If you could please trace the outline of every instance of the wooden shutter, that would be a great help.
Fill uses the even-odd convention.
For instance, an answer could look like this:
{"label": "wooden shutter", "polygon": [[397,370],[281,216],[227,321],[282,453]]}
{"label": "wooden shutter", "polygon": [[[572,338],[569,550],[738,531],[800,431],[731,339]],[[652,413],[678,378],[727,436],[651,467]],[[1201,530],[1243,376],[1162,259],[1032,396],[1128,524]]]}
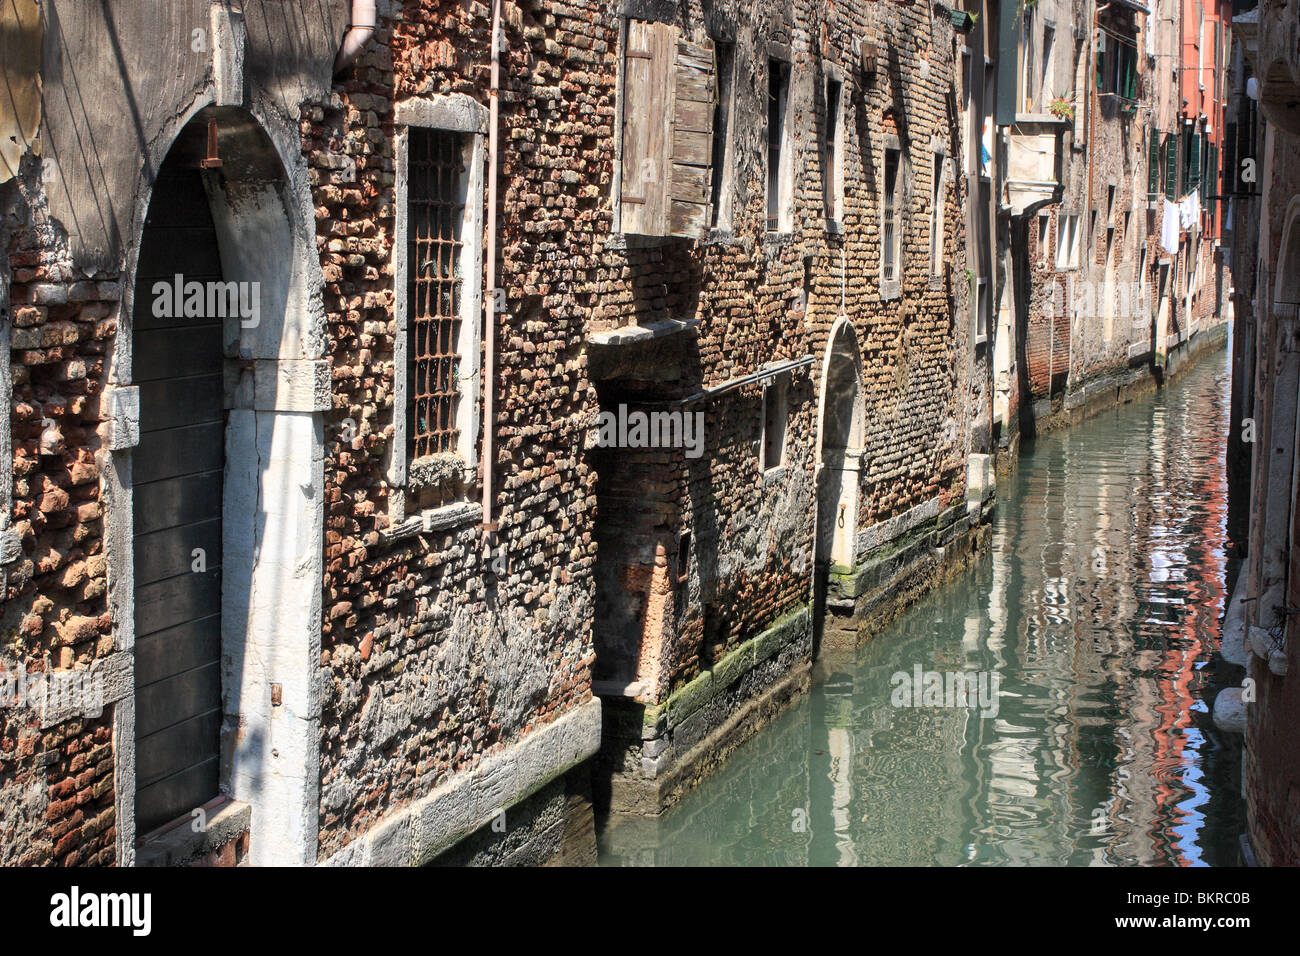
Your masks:
{"label": "wooden shutter", "polygon": [[1160,158],[1160,137],[1158,129],[1152,128],[1150,135],[1148,166],[1148,187],[1147,196],[1148,202],[1153,202],[1158,198],[1159,190]]}
{"label": "wooden shutter", "polygon": [[669,171],[666,160],[671,134],[668,109],[672,96],[672,80],[677,30],[673,25],[629,20],[624,58],[624,81],[621,182],[620,197],[621,230],[627,234],[666,235]]}
{"label": "wooden shutter", "polygon": [[1168,200],[1173,201],[1177,199],[1178,162],[1179,146],[1179,134],[1175,132],[1167,136],[1165,141],[1166,163],[1165,195]]}
{"label": "wooden shutter", "polygon": [[697,237],[706,230],[711,219],[713,124],[717,95],[715,51],[711,41],[701,44],[682,39],[678,41],[675,71],[675,96],[671,159],[672,179],[667,234],[684,237]]}
{"label": "wooden shutter", "polygon": [[713,45],[679,39],[676,26],[632,20],[628,24],[628,42],[625,50],[621,203],[621,231],[638,235],[698,237],[709,227],[712,184],[713,121],[717,94],[716,64]]}

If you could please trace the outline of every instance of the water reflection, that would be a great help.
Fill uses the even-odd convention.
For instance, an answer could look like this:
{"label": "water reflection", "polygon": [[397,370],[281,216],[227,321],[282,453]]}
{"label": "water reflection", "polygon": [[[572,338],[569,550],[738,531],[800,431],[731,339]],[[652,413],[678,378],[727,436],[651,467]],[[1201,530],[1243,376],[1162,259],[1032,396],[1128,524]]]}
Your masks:
{"label": "water reflection", "polygon": [[[1242,824],[1238,756],[1223,744],[1208,714],[1214,691],[1207,686],[1225,594],[1225,494],[1223,461],[1229,382],[1223,359],[1215,355],[1169,390],[1038,441],[1000,492],[991,553],[959,581],[925,599],[858,653],[821,661],[823,678],[806,699],[734,754],[722,768],[657,821],[612,826],[602,837],[603,861],[615,864],[907,865],[912,864],[1231,865]],[[937,676],[975,673],[997,679],[996,713],[970,706],[897,706],[902,679],[919,671]]]}

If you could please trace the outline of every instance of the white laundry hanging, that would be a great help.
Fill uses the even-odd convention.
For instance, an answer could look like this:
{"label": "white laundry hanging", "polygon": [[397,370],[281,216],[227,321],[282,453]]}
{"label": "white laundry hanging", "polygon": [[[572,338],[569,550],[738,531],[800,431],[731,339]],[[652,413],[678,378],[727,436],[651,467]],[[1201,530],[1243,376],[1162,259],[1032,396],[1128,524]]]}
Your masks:
{"label": "white laundry hanging", "polygon": [[1183,229],[1192,229],[1199,220],[1200,210],[1199,189],[1195,189],[1183,199],[1179,206],[1180,224]]}
{"label": "white laundry hanging", "polygon": [[1163,216],[1160,237],[1160,246],[1163,251],[1169,254],[1176,254],[1179,246],[1179,227],[1180,221],[1178,205],[1165,198],[1163,205]]}

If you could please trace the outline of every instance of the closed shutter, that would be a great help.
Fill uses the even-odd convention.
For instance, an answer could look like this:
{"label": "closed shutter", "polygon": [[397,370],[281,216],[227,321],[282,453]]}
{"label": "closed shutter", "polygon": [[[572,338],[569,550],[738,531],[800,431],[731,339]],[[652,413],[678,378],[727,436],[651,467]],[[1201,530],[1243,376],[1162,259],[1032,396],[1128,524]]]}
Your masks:
{"label": "closed shutter", "polygon": [[646,235],[664,235],[666,228],[669,179],[665,159],[671,134],[668,122],[667,103],[671,98],[671,85],[677,30],[672,25],[629,20],[625,53],[624,79],[621,198],[621,227],[623,232]]}
{"label": "closed shutter", "polygon": [[713,122],[717,93],[716,68],[713,45],[679,39],[676,26],[629,20],[625,54],[620,212],[621,232],[640,235],[698,237],[706,230],[710,217],[712,182]]}
{"label": "closed shutter", "polygon": [[1177,200],[1179,139],[1179,134],[1176,132],[1168,135],[1165,139],[1166,166],[1165,171],[1165,195],[1168,200],[1173,201]]}
{"label": "closed shutter", "polygon": [[1150,133],[1150,138],[1148,164],[1148,185],[1147,198],[1149,202],[1153,202],[1158,198],[1159,190],[1160,162],[1160,134],[1158,129],[1153,128]]}
{"label": "closed shutter", "polygon": [[698,236],[706,229],[710,220],[713,132],[712,128],[717,96],[716,68],[713,43],[702,44],[679,40],[675,72],[675,100],[671,158],[672,180],[667,234],[684,237]]}

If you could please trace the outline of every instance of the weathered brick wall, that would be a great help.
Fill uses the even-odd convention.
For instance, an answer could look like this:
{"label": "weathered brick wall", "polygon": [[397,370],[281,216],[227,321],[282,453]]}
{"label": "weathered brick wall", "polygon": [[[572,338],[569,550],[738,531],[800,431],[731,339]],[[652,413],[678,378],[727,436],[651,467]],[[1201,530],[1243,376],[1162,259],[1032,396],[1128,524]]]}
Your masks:
{"label": "weathered brick wall", "polygon": [[[0,655],[7,670],[19,665],[35,673],[88,664],[112,652],[96,451],[99,447],[100,399],[121,290],[116,276],[80,274],[72,267],[63,238],[49,220],[38,163],[28,156],[21,177],[0,187],[0,239],[5,245],[10,279],[13,475],[12,520],[23,552],[9,568],[0,611]],[[112,862],[114,856],[113,761],[111,750],[111,708],[98,718],[68,721],[43,731],[31,710],[6,711],[0,742],[0,834],[11,862],[68,864]]]}
{"label": "weathered brick wall", "polygon": [[[1080,210],[1081,252],[1080,278],[1090,284],[1092,294],[1083,296],[1072,345],[1070,381],[1073,387],[1128,366],[1129,347],[1136,341],[1149,341],[1149,319],[1135,320],[1128,292],[1136,277],[1139,256],[1138,244],[1145,225],[1145,142],[1139,113],[1123,114],[1112,98],[1095,106],[1088,152],[1087,205]],[[1136,195],[1136,183],[1144,190]],[[1108,191],[1114,187],[1113,203]]]}
{"label": "weathered brick wall", "polygon": [[[673,557],[678,533],[689,531],[694,543],[690,579],[674,586],[671,621],[652,625],[666,635],[663,648],[651,652],[660,680],[643,692],[658,700],[737,644],[807,600],[813,529],[819,380],[829,332],[839,315],[852,317],[862,352],[867,432],[859,526],[866,527],[938,495],[960,493],[973,406],[964,281],[963,183],[960,177],[946,189],[945,259],[954,265],[948,283],[932,283],[930,275],[931,138],[936,136],[959,163],[962,156],[949,113],[953,48],[951,26],[936,19],[932,44],[929,12],[921,5],[850,4],[832,9],[804,1],[792,4],[685,5],[678,23],[685,34],[701,40],[724,24],[735,30],[734,195],[730,231],[700,242],[674,241],[649,249],[611,246],[603,257],[611,277],[593,319],[593,329],[666,318],[699,320],[693,341],[645,349],[638,362],[672,372],[656,388],[659,398],[676,398],[784,360],[813,355],[813,366],[792,374],[784,471],[764,475],[761,463],[762,390],[758,385],[742,387],[706,404],[706,456],[695,463],[679,458],[676,508],[644,519],[637,534],[633,515],[605,518],[605,502],[623,504],[628,496],[602,483],[600,523],[618,522],[617,532],[602,536],[602,574],[628,582],[619,592],[628,605],[663,610],[651,597],[656,545]],[[767,64],[769,41],[789,48],[793,59],[790,101],[794,156],[794,227],[788,235],[767,233],[765,200]],[[884,135],[898,135],[909,167],[902,224],[902,297],[883,302],[880,285],[880,188]],[[823,62],[840,68],[843,84],[843,234],[826,230],[823,195]],[[859,71],[852,41],[870,31],[879,38],[882,66],[873,78]],[[651,625],[621,616],[610,623],[630,634],[645,634]],[[646,374],[619,369],[619,381],[632,382]],[[634,469],[625,450],[615,464]]]}
{"label": "weathered brick wall", "polygon": [[[393,433],[393,101],[407,97],[462,92],[487,102],[490,11],[484,4],[424,0],[402,4],[399,19],[383,24],[341,93],[305,113],[302,145],[312,167],[332,364],[334,412],[327,425],[325,614],[322,661],[327,687],[322,724],[322,805],[320,852],[324,857],[385,814],[590,696],[593,472],[582,459],[583,442],[595,416],[580,342],[601,281],[593,243],[609,220],[596,186],[609,180],[613,26],[603,3],[507,5],[501,120],[503,199],[499,224],[499,284],[506,292],[500,331],[496,462],[500,530],[488,560],[476,524],[388,543],[380,538],[388,523],[387,452]],[[356,183],[337,182],[338,157],[356,160]],[[359,424],[355,439],[345,444],[346,419]],[[507,570],[491,567],[500,554]]]}

